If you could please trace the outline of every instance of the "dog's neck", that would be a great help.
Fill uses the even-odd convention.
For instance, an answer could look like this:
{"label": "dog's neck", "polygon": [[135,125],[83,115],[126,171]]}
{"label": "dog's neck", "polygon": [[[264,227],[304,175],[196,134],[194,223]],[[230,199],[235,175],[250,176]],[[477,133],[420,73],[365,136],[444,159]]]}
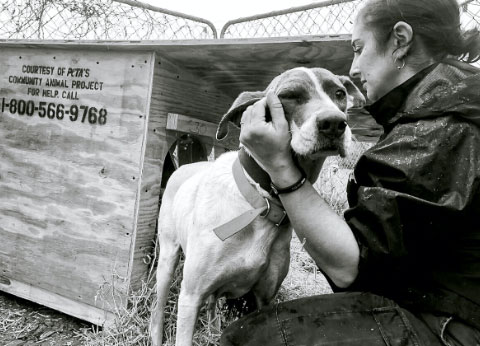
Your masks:
{"label": "dog's neck", "polygon": [[248,152],[246,148],[242,146],[238,152],[238,156],[241,164],[246,173],[247,178],[253,186],[255,186],[259,192],[263,197],[272,198],[272,195],[270,194],[271,188],[270,184],[271,180],[268,174]]}
{"label": "dog's neck", "polygon": [[[263,197],[270,198],[277,198],[276,196],[272,196],[271,191],[271,180],[268,174],[253,157],[244,146],[241,146],[238,155],[240,162],[244,169],[248,180],[259,192]],[[298,160],[297,164],[306,172],[308,179],[313,185],[317,179],[326,157],[327,156],[313,160],[305,158],[297,158]]]}

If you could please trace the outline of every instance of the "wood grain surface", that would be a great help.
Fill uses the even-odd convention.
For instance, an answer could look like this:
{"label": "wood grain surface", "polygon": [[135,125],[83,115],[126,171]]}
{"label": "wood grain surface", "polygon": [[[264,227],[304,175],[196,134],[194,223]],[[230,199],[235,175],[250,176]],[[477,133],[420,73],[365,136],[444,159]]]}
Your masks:
{"label": "wood grain surface", "polygon": [[[143,172],[142,185],[140,189],[140,203],[135,244],[132,250],[133,262],[131,273],[131,289],[140,288],[142,278],[146,277],[149,262],[152,256],[155,238],[156,224],[159,208],[160,187],[163,163],[171,147],[183,133],[167,129],[167,119],[169,113],[181,114],[193,119],[198,119],[209,122],[217,122],[230,107],[232,98],[224,93],[221,89],[192,73],[182,65],[178,65],[161,56],[156,56],[150,107],[145,156],[143,164]],[[214,149],[215,139],[207,136],[198,136],[198,140],[205,145],[205,150],[209,153]],[[216,148],[217,155],[221,151]]]}
{"label": "wood grain surface", "polygon": [[[0,57],[0,139],[0,260],[0,288],[15,294],[10,282],[19,282],[35,289],[21,295],[36,301],[40,299],[35,292],[44,291],[89,306],[113,309],[113,296],[124,297],[128,289],[128,273],[130,262],[130,252],[134,239],[144,148],[153,60],[151,53],[116,52],[114,53],[77,50],[3,48]],[[40,84],[24,84],[27,78],[43,78]],[[53,110],[42,117],[42,101]],[[83,119],[83,112],[88,108],[97,110],[96,118],[88,113]],[[65,92],[77,92],[75,99],[67,99]],[[28,110],[21,111],[20,100],[30,105]],[[102,108],[105,118],[100,122],[99,112]],[[85,315],[74,311],[73,315]]]}
{"label": "wood grain surface", "polygon": [[[0,40],[0,46],[9,47],[28,47],[32,49],[40,49],[45,46],[58,48],[64,50],[74,50],[80,47],[85,50],[147,51],[156,52],[158,56],[173,62],[180,68],[201,80],[204,85],[216,88],[233,99],[244,91],[252,91],[263,90],[275,76],[288,69],[300,66],[326,68],[339,75],[348,75],[353,57],[353,53],[351,45],[351,35],[312,35],[307,36],[243,39],[195,40],[161,41],[81,41],[36,41],[14,40]],[[363,112],[354,112],[360,117],[351,117],[353,132],[361,141],[376,141],[382,130],[370,117]],[[211,115],[205,120],[218,123],[222,112],[215,116]]]}

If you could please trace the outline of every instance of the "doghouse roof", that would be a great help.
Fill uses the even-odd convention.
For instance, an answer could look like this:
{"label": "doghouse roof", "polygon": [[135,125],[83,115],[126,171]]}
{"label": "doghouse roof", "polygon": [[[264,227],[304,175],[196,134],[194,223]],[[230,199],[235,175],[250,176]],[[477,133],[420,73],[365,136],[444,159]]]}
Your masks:
{"label": "doghouse roof", "polygon": [[[276,38],[244,39],[190,40],[156,41],[48,41],[26,40],[0,40],[0,45],[5,47],[73,49],[109,51],[155,51],[159,59],[166,59],[200,77],[204,82],[209,83],[233,98],[243,91],[263,90],[275,76],[288,69],[299,66],[326,68],[337,74],[347,75],[353,58],[353,54],[350,42],[351,35],[326,35],[321,36],[284,37]],[[382,132],[370,116],[356,112],[353,120],[356,136],[376,138]]]}
{"label": "doghouse roof", "polygon": [[138,51],[155,51],[160,57],[164,57],[175,63],[206,79],[233,96],[245,90],[257,90],[265,87],[272,78],[287,69],[298,66],[305,66],[310,67],[317,66],[326,68],[338,74],[348,74],[353,55],[350,43],[350,35],[328,36],[287,37],[279,38],[251,39],[189,40],[173,41],[47,41],[25,40],[0,40],[0,44],[5,47],[51,48],[68,49],[89,49],[113,51],[117,50]]}

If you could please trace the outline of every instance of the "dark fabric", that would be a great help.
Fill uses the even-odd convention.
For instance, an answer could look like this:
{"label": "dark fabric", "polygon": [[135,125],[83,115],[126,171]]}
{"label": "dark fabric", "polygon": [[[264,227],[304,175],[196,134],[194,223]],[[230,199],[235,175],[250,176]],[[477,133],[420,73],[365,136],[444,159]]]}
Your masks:
{"label": "dark fabric", "polygon": [[420,314],[418,318],[422,321],[442,340],[443,344],[447,346],[480,345],[480,331],[466,324],[451,317],[425,313],[427,314]]}
{"label": "dark fabric", "polygon": [[392,301],[379,296],[366,293],[338,293],[334,294],[303,298],[275,305],[249,315],[235,322],[225,329],[220,340],[220,346],[318,346],[322,345],[339,346],[432,346],[443,345],[440,339],[425,323],[397,305]]}
{"label": "dark fabric", "polygon": [[376,122],[388,128],[388,123],[392,122],[392,121],[402,109],[408,96],[416,85],[428,74],[436,67],[439,65],[436,63],[431,65],[419,72],[403,83],[403,84],[392,90],[376,102],[364,107],[370,114],[374,115]]}
{"label": "dark fabric", "polygon": [[[477,70],[465,64],[445,62],[437,65],[415,84],[401,105],[389,110],[378,105],[371,107],[372,116],[384,127],[385,132],[379,142],[362,155],[357,164],[348,187],[349,208],[344,217],[357,238],[361,252],[359,275],[349,290],[372,292],[395,300],[399,305],[416,313],[429,312],[451,315],[480,329],[480,75]],[[398,97],[397,93],[389,93],[378,102],[387,103]]]}

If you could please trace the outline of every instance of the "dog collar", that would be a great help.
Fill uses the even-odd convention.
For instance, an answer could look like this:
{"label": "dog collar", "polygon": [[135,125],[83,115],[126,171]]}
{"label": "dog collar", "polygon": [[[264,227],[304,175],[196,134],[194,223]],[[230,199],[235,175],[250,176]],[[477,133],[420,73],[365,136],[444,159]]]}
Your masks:
{"label": "dog collar", "polygon": [[261,188],[268,192],[270,190],[271,186],[270,187],[271,181],[270,176],[266,173],[250,155],[245,151],[243,146],[238,152],[238,158],[242,166],[247,173],[256,183],[260,185]]}
{"label": "dog collar", "polygon": [[254,209],[248,211],[228,222],[213,229],[215,233],[222,241],[232,236],[240,231],[250,224],[259,215],[273,222],[277,227],[288,223],[289,222],[287,214],[280,202],[275,200],[271,200],[261,196],[257,190],[249,183],[246,177],[241,163],[240,162],[240,158],[237,158],[232,167],[233,175],[236,183],[241,193]]}

